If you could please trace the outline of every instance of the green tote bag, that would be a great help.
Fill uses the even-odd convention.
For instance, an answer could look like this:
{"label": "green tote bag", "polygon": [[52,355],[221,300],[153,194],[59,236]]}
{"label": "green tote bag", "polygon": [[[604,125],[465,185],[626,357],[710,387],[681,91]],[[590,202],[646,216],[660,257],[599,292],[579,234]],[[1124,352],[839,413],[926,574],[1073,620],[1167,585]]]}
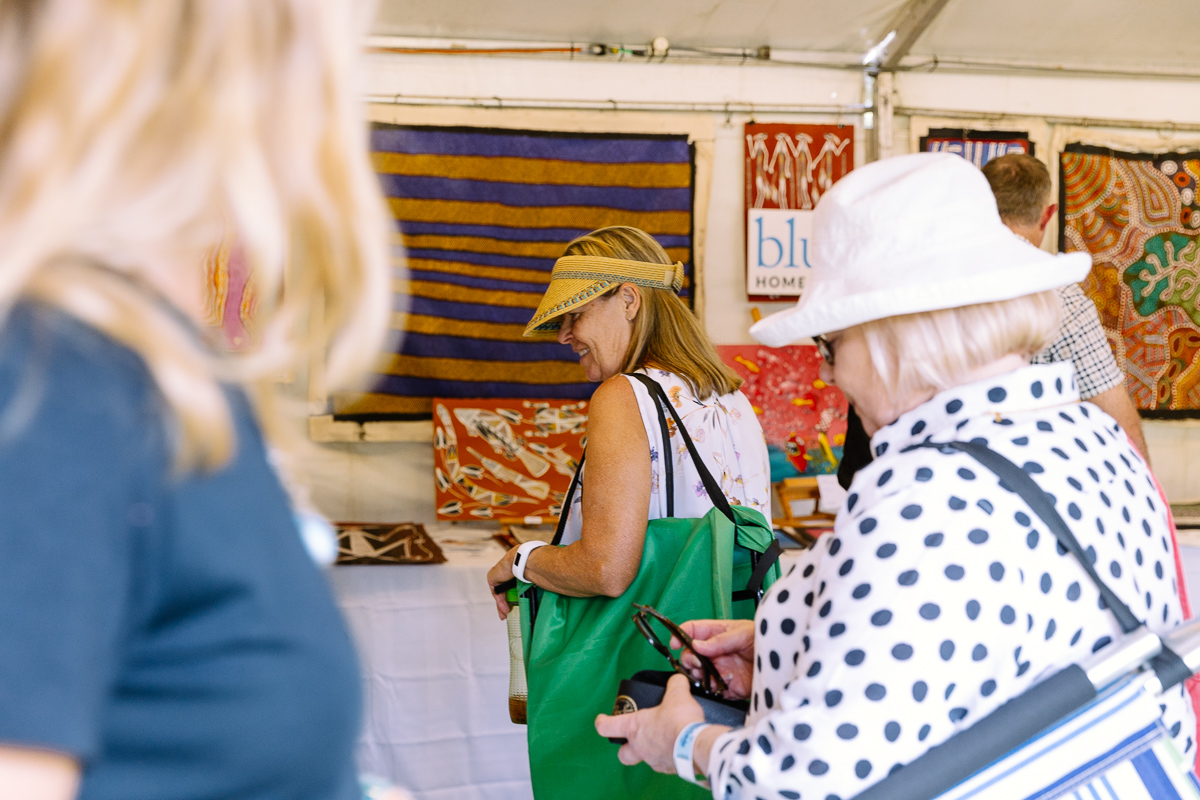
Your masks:
{"label": "green tote bag", "polygon": [[[770,525],[757,510],[730,504],[700,458],[679,417],[656,381],[635,373],[657,402],[665,455],[670,452],[664,408],[670,412],[715,507],[702,518],[674,518],[672,501],[668,500],[668,517],[649,521],[641,563],[636,578],[620,597],[568,597],[520,583],[522,634],[528,686],[528,744],[533,790],[537,800],[611,800],[615,798],[703,798],[710,793],[673,775],[657,774],[644,764],[626,768],[617,761],[617,746],[595,733],[594,720],[599,713],[611,713],[619,681],[643,669],[665,669],[665,662],[632,625],[633,603],[648,604],[677,622],[693,619],[752,618],[759,595],[778,577],[778,548]],[[554,544],[558,544],[583,463],[567,494]],[[672,495],[671,459],[664,455],[669,499]],[[749,585],[762,556],[761,586]]]}

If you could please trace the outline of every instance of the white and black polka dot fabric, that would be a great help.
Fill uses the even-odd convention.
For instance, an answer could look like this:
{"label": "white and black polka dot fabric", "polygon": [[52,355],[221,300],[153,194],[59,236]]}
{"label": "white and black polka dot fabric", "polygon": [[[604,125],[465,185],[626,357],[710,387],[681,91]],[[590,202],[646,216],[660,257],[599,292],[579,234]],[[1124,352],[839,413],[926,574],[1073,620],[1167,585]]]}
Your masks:
{"label": "white and black polka dot fabric", "polygon": [[[1094,406],[1079,401],[1070,363],[1030,367],[944,392],[873,436],[876,460],[857,474],[832,533],[821,538],[769,592],[757,614],[754,685],[749,725],[718,738],[710,765],[715,797],[848,799],[1063,666],[1083,659],[1121,633],[1084,571],[1018,496],[1000,487],[996,476],[966,454],[904,448],[921,441],[981,440],[1025,469],[1048,493],[1109,586],[1153,629],[1164,632],[1181,622],[1173,548],[1162,503],[1145,464],[1114,421]],[[1165,696],[1163,720],[1182,752],[1194,757],[1195,721],[1190,702],[1179,687]]]}

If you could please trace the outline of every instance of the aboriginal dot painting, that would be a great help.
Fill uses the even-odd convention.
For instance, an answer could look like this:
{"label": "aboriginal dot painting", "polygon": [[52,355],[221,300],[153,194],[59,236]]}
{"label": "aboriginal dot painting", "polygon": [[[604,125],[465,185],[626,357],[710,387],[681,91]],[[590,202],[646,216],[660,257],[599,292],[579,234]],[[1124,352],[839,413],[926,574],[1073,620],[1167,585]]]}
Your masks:
{"label": "aboriginal dot painting", "polygon": [[823,382],[818,375],[821,360],[814,345],[801,345],[773,348],[757,345],[718,345],[717,350],[723,361],[746,381],[741,388],[757,415],[767,443],[773,482],[793,477],[835,473],[842,455],[846,429],[847,402],[839,389]]}
{"label": "aboriginal dot painting", "polygon": [[1168,415],[1200,412],[1200,311],[1196,302],[1200,287],[1200,212],[1196,192],[1200,169],[1200,153],[1146,154],[1117,152],[1107,149],[1071,143],[1061,155],[1060,206],[1060,250],[1090,252],[1094,266],[1082,287],[1097,305],[1100,319],[1119,366],[1126,372],[1128,390],[1139,409]]}

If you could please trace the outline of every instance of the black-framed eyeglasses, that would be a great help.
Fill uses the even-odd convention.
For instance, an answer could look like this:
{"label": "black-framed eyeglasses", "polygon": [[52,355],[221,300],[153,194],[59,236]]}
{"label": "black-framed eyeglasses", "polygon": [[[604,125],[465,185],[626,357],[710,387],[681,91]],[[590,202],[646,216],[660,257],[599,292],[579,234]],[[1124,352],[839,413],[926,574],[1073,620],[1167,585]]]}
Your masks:
{"label": "black-framed eyeglasses", "polygon": [[[696,689],[720,696],[728,690],[728,686],[710,659],[696,651],[692,639],[676,623],[649,606],[634,603],[635,612],[632,618],[638,629],[652,646],[669,661],[674,671],[687,677],[691,685]],[[690,651],[700,663],[703,677],[696,680],[667,645],[663,643],[651,626],[649,617],[656,619],[666,628],[668,632],[682,643],[682,649]]]}
{"label": "black-framed eyeglasses", "polygon": [[816,335],[812,337],[815,343],[819,353],[824,361],[831,367],[834,365],[834,347],[832,342],[828,339],[821,335]]}

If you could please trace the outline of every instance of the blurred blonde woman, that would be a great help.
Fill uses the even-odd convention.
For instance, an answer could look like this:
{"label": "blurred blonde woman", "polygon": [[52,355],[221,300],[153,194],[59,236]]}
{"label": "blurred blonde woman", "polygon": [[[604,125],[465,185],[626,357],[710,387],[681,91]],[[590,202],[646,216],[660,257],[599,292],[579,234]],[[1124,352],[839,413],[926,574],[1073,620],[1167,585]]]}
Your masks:
{"label": "blurred blonde woman", "polygon": [[[352,759],[360,712],[359,675],[351,644],[317,565],[302,544],[289,501],[267,460],[259,423],[270,394],[268,378],[318,353],[334,383],[354,376],[376,352],[388,319],[386,214],[366,155],[364,127],[353,94],[356,53],[368,10],[359,3],[316,0],[0,0],[0,509],[0,797],[52,799],[300,798],[349,800],[361,796]],[[231,233],[243,244],[262,298],[261,347],[236,361],[209,348],[200,329],[205,254]],[[318,297],[324,305],[324,327],[295,332]]]}

